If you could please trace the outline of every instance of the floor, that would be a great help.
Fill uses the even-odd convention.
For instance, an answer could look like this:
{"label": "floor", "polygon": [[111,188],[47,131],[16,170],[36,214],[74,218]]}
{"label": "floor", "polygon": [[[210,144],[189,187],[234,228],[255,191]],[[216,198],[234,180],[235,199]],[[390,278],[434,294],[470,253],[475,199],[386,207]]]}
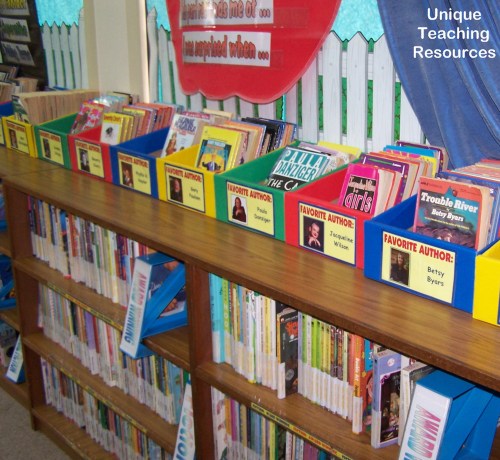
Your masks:
{"label": "floor", "polygon": [[8,394],[0,388],[0,460],[69,460],[69,457],[44,435],[31,429],[30,422],[27,409],[25,408]]}

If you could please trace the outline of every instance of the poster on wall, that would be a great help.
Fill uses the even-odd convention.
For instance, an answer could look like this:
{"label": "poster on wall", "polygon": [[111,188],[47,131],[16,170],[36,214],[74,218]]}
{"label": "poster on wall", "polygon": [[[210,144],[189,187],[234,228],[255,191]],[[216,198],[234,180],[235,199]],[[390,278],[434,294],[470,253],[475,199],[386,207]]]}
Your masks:
{"label": "poster on wall", "polygon": [[2,63],[19,67],[18,68],[17,76],[35,78],[38,80],[38,87],[43,88],[46,83],[46,66],[41,37],[41,32],[36,9],[35,0],[0,0],[0,50]]}
{"label": "poster on wall", "polygon": [[299,79],[315,57],[332,26],[340,4],[339,0],[166,0],[180,81],[184,92],[189,95],[199,92],[212,99],[223,99],[235,95],[256,103],[265,103],[273,101],[292,87]]}

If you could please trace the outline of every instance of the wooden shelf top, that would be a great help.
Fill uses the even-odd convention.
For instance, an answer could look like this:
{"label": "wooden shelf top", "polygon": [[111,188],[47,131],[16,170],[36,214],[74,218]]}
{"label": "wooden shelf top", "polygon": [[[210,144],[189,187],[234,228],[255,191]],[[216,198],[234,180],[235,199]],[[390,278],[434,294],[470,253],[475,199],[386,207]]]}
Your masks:
{"label": "wooden shelf top", "polygon": [[4,147],[0,147],[0,179],[11,176],[33,172],[37,172],[41,170],[50,169],[58,169],[61,167],[53,163],[29,156],[30,155],[15,152]]}
{"label": "wooden shelf top", "polygon": [[60,168],[42,170],[34,173],[8,177],[4,182],[20,191],[48,201],[62,208],[145,243],[154,248],[207,271],[218,274],[335,325],[356,333],[405,354],[496,390],[500,392],[500,330],[494,326],[472,319],[471,315],[449,306],[401,291],[396,288],[365,278],[362,271],[350,266],[205,216],[124,188]]}

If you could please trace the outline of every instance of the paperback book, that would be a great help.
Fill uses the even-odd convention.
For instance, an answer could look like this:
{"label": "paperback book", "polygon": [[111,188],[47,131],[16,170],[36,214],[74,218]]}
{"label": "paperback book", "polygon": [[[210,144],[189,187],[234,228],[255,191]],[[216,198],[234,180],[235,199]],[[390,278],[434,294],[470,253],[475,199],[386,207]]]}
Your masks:
{"label": "paperback book", "polygon": [[436,178],[421,178],[419,185],[413,230],[417,233],[478,250],[484,247],[487,241],[493,202],[490,191],[488,187]]}
{"label": "paperback book", "polygon": [[340,193],[338,202],[343,207],[373,215],[377,215],[386,209],[388,205],[389,197],[394,186],[395,178],[395,172],[382,169],[369,165],[357,163],[352,163],[347,166],[347,170]]}
{"label": "paperback book", "polygon": [[241,146],[242,136],[240,132],[227,128],[216,126],[206,125],[203,130],[199,146],[196,164],[197,167],[215,173],[220,173],[230,168],[234,161],[238,153]]}
{"label": "paperback book", "polygon": [[280,155],[272,169],[265,184],[269,187],[287,191],[292,190],[323,175],[328,170],[330,163],[329,156],[325,154],[287,146]]}
{"label": "paperback book", "polygon": [[199,144],[204,126],[210,123],[210,116],[201,112],[195,116],[193,112],[192,115],[181,113],[174,114],[172,122],[165,141],[161,156],[164,157],[189,147]]}

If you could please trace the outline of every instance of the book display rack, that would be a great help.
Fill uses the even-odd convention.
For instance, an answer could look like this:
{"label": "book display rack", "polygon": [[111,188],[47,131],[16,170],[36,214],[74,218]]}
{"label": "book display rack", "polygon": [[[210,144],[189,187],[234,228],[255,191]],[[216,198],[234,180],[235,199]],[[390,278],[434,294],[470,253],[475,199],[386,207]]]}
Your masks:
{"label": "book display rack", "polygon": [[341,458],[366,459],[397,459],[398,447],[372,449],[369,435],[352,433],[350,424],[297,394],[279,400],[273,391],[247,381],[225,364],[215,364],[212,358],[209,275],[213,273],[291,306],[303,312],[495,391],[500,391],[500,364],[498,329],[489,324],[474,320],[469,313],[396,289],[365,277],[362,271],[343,263],[323,257],[257,233],[247,231],[177,206],[25,156],[1,148],[0,153],[0,172],[7,203],[8,238],[0,238],[0,248],[12,257],[17,295],[17,309],[1,315],[14,324],[22,335],[27,385],[18,390],[31,415],[33,427],[44,432],[75,458],[115,458],[79,427],[46,403],[40,357],[75,381],[96,399],[100,400],[171,455],[174,451],[177,427],[167,423],[137,400],[93,375],[65,350],[44,336],[37,323],[38,284],[51,287],[120,331],[123,327],[125,312],[121,307],[79,283],[67,278],[32,256],[28,197],[35,197],[178,259],[185,264],[188,307],[188,326],[148,338],[144,341],[155,353],[190,373],[197,458],[212,459],[214,450],[212,422],[211,386]]}

